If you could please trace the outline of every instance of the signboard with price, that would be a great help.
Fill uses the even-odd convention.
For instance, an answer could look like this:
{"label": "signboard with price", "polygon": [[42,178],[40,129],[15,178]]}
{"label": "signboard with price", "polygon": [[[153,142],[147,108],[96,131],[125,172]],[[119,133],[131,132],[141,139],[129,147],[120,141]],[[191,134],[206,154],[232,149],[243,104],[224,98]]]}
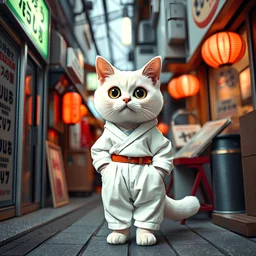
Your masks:
{"label": "signboard with price", "polygon": [[211,142],[213,138],[217,135],[225,128],[231,123],[231,117],[226,118],[213,121],[209,121],[205,123],[202,127],[190,140],[190,141],[175,154],[174,158],[191,157],[199,156],[206,148]]}
{"label": "signboard with price", "polygon": [[13,183],[14,161],[14,149],[15,127],[15,119],[16,97],[17,74],[18,72],[18,60],[19,50],[3,30],[0,27],[0,206],[10,204],[12,199],[13,193]]}
{"label": "signboard with price", "polygon": [[39,51],[46,60],[48,60],[49,50],[49,28],[50,16],[49,9],[44,0],[6,0],[6,3],[9,7],[18,20],[22,25],[25,30],[33,43],[38,49]]}
{"label": "signboard with price", "polygon": [[182,147],[187,144],[194,135],[201,129],[201,125],[199,124],[192,124],[188,125],[173,125],[172,128],[173,137],[176,148],[178,148]]}

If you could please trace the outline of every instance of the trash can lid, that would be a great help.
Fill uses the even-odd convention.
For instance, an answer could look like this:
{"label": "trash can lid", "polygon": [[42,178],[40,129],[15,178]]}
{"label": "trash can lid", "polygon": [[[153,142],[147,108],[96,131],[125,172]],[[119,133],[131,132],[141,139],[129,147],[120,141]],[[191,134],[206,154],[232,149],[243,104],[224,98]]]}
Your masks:
{"label": "trash can lid", "polygon": [[221,135],[217,135],[214,139],[221,139],[228,138],[226,139],[231,138],[229,139],[235,138],[239,138],[240,136],[240,134],[219,134]]}

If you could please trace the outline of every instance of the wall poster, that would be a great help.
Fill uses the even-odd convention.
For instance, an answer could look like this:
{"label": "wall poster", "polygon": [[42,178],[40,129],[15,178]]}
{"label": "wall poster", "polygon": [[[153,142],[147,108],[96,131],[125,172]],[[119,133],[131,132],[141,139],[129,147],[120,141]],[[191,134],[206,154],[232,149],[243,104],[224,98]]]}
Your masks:
{"label": "wall poster", "polygon": [[17,83],[19,51],[18,47],[17,47],[0,26],[0,206],[5,206],[13,204],[13,194],[14,158],[14,152],[15,124],[16,112],[15,114],[16,105]]}

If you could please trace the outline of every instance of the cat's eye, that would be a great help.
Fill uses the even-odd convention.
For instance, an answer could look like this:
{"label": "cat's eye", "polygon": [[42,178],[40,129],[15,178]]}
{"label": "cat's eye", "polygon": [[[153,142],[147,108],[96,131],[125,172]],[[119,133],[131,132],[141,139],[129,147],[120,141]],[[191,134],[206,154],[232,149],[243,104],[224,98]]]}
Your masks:
{"label": "cat's eye", "polygon": [[142,99],[146,97],[147,95],[147,91],[143,88],[139,87],[135,89],[133,96],[134,96],[138,99]]}
{"label": "cat's eye", "polygon": [[113,88],[109,89],[108,94],[110,98],[115,99],[119,98],[121,96],[121,92],[119,88],[117,87],[111,87]]}

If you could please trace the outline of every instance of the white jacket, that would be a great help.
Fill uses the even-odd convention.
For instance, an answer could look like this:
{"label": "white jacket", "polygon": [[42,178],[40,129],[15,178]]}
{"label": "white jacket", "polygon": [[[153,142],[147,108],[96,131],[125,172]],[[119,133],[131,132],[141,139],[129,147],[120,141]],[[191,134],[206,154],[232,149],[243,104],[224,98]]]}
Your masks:
{"label": "white jacket", "polygon": [[111,162],[111,155],[114,154],[130,157],[137,157],[150,156],[153,158],[152,163],[154,167],[159,167],[165,170],[165,174],[170,174],[173,168],[172,160],[173,158],[173,152],[171,142],[166,138],[162,134],[156,127],[157,123],[156,119],[143,123],[140,125],[128,136],[121,131],[116,125],[112,123],[107,121],[104,127],[105,127],[103,134],[101,136],[92,147],[91,150],[94,168],[98,171],[101,166]]}

